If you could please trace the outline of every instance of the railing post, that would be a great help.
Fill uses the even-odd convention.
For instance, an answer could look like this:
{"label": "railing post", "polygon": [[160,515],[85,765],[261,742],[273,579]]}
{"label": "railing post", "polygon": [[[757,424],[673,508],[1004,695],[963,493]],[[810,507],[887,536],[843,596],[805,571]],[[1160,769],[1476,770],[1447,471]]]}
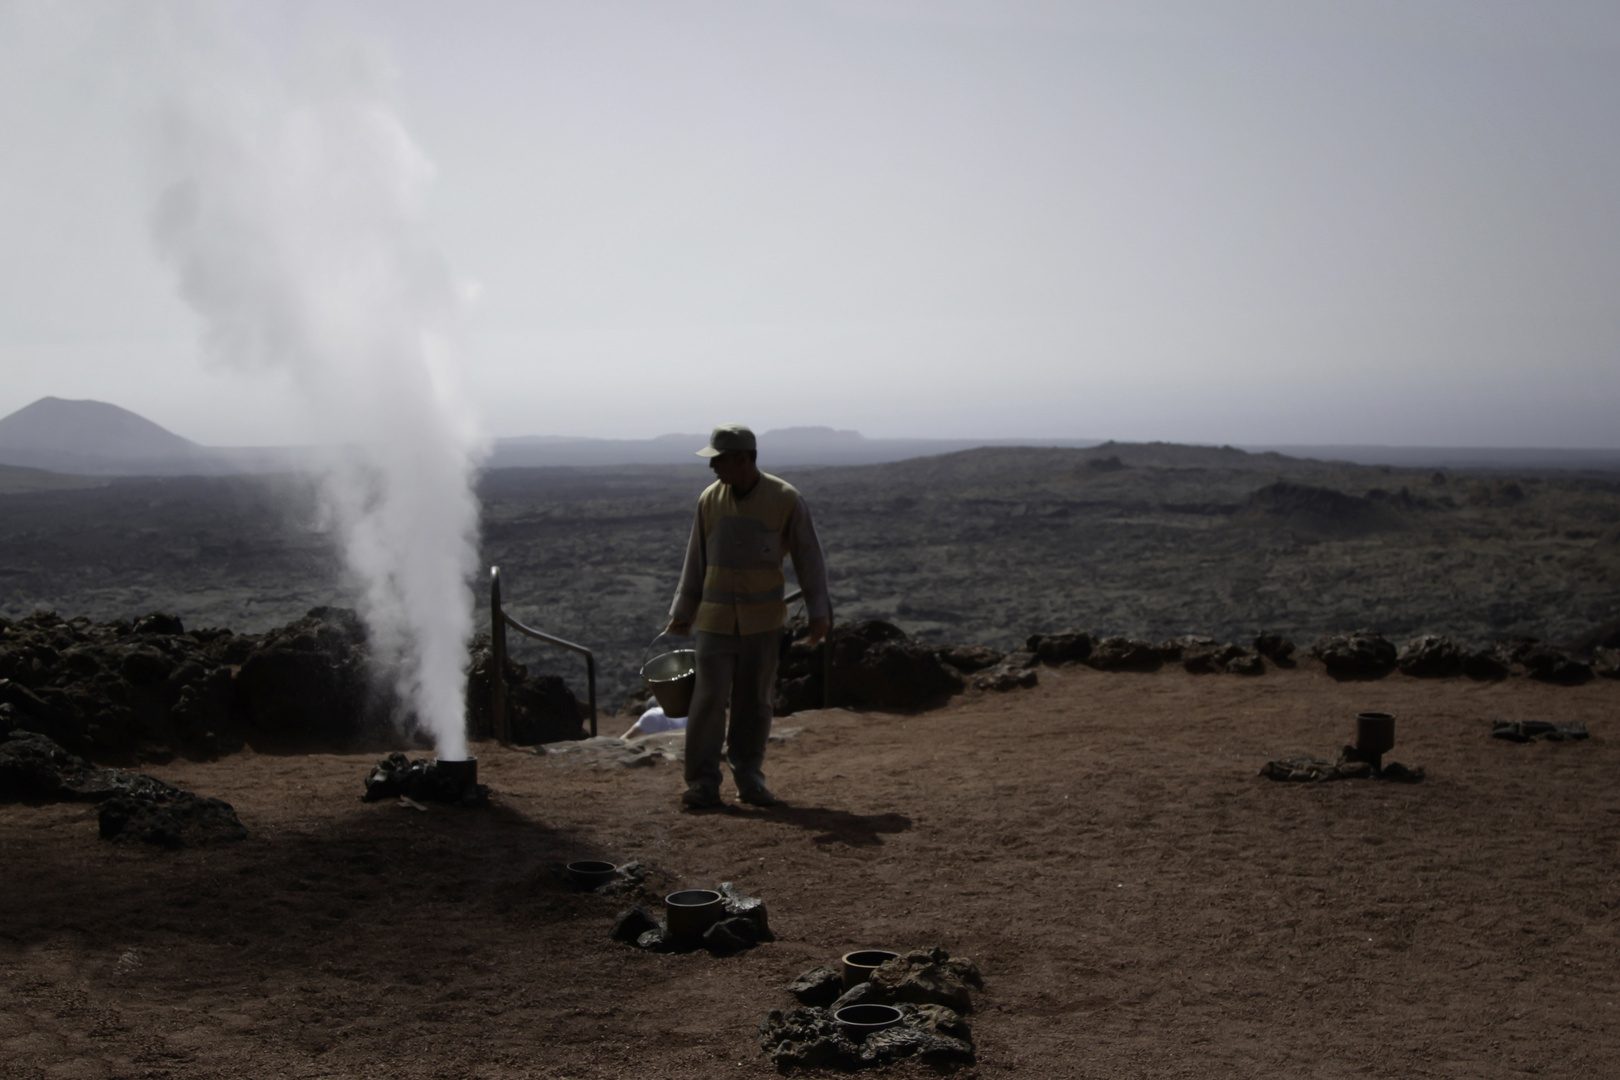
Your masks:
{"label": "railing post", "polygon": [[597,719],[598,711],[597,707],[596,674],[594,655],[588,651],[585,655],[587,667],[589,687],[590,725],[591,735],[594,739],[597,735]]}
{"label": "railing post", "polygon": [[499,568],[491,566],[490,572],[491,644],[494,668],[490,685],[493,732],[498,742],[510,743],[510,734],[508,727],[505,671],[507,660],[506,635],[506,620],[501,598]]}
{"label": "railing post", "polygon": [[497,739],[505,743],[512,741],[508,691],[505,681],[507,646],[506,632],[508,627],[539,641],[580,654],[585,658],[589,683],[589,696],[591,731],[593,738],[597,733],[597,697],[595,657],[592,651],[575,643],[534,629],[506,614],[502,605],[498,567],[490,567],[491,647],[498,668],[491,685],[491,708]]}

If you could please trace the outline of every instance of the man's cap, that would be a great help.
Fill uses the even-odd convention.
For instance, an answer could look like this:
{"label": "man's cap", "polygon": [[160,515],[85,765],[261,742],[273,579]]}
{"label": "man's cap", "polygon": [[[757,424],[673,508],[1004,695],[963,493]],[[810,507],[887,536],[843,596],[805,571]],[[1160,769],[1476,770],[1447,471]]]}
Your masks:
{"label": "man's cap", "polygon": [[696,452],[698,456],[712,458],[729,451],[752,451],[757,449],[755,435],[747,426],[739,424],[727,424],[714,427],[708,446]]}

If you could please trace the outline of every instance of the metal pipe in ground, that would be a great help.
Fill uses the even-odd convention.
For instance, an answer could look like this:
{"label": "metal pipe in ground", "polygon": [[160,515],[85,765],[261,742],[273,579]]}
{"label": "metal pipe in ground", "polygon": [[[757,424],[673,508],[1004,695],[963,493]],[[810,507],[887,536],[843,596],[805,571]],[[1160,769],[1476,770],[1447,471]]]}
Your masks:
{"label": "metal pipe in ground", "polygon": [[1362,712],[1357,715],[1356,730],[1356,749],[1358,754],[1372,766],[1375,773],[1381,773],[1383,755],[1394,747],[1394,726],[1395,718],[1392,714],[1381,712]]}
{"label": "metal pipe in ground", "polygon": [[505,616],[502,604],[499,568],[491,566],[490,574],[491,647],[493,662],[490,691],[493,733],[498,742],[510,743],[510,736],[507,714],[507,699],[505,679],[506,658],[507,654]]}

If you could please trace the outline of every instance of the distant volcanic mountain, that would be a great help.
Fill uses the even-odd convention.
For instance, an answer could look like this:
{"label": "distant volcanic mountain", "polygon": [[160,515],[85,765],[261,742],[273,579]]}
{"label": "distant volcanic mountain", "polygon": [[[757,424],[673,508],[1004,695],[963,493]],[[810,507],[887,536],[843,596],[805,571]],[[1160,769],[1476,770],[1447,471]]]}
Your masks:
{"label": "distant volcanic mountain", "polygon": [[0,419],[0,464],[40,468],[60,472],[94,475],[152,475],[218,471],[208,467],[212,455],[206,449],[126,409],[104,402],[46,397]]}

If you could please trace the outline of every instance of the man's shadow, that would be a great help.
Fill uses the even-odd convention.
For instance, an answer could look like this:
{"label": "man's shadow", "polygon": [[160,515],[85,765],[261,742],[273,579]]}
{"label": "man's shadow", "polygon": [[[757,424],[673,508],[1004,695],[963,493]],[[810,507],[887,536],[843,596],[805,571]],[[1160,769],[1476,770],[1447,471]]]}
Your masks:
{"label": "man's shadow", "polygon": [[863,815],[822,807],[800,807],[781,802],[772,806],[744,811],[752,816],[787,823],[818,834],[811,838],[818,843],[841,843],[853,846],[872,846],[883,844],[882,835],[904,832],[912,826],[912,820],[905,815],[894,813]]}

